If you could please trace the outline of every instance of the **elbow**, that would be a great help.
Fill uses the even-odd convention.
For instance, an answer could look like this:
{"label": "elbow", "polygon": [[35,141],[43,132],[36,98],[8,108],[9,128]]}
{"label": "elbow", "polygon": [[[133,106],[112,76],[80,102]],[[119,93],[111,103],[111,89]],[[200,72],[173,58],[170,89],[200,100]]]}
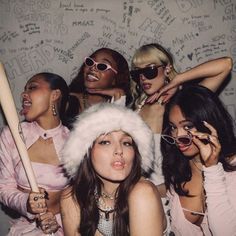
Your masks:
{"label": "elbow", "polygon": [[233,65],[233,61],[231,57],[225,57],[225,67],[228,73],[232,70]]}

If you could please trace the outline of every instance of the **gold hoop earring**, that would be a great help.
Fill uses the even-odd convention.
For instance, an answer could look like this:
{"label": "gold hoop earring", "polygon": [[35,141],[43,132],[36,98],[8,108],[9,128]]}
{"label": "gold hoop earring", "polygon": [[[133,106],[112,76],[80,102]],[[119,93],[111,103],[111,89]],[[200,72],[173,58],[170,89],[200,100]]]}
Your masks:
{"label": "gold hoop earring", "polygon": [[57,116],[57,112],[55,104],[53,104],[52,107],[52,112],[53,116]]}

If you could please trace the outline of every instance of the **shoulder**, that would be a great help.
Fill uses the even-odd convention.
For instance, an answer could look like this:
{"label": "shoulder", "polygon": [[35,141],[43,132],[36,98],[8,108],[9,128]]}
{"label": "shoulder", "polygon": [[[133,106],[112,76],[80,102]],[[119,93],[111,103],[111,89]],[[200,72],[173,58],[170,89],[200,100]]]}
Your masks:
{"label": "shoulder", "polygon": [[134,186],[129,195],[129,200],[140,200],[150,198],[154,198],[152,197],[159,198],[160,196],[156,186],[150,181],[148,180],[142,179]]}

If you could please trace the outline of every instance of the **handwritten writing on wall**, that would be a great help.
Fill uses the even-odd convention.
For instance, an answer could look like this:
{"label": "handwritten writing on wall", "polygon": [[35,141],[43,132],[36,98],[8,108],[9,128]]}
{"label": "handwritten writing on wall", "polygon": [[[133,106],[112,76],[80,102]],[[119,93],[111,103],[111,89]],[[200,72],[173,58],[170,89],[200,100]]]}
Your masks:
{"label": "handwritten writing on wall", "polygon": [[[4,63],[18,110],[22,107],[18,99],[25,83],[33,74],[44,71],[51,71],[59,74],[65,78],[68,83],[75,77],[84,57],[100,47],[110,47],[122,53],[129,63],[136,48],[144,44],[158,42],[167,48],[174,56],[176,67],[182,71],[211,59],[223,56],[231,56],[236,62],[236,2],[232,0],[172,0],[168,1],[160,0],[123,0],[119,1],[113,0],[90,1],[82,0],[32,0],[12,1],[0,0],[0,60]],[[222,93],[221,97],[236,120],[235,92],[236,82],[234,78],[236,73],[236,63],[234,63],[230,82]]]}

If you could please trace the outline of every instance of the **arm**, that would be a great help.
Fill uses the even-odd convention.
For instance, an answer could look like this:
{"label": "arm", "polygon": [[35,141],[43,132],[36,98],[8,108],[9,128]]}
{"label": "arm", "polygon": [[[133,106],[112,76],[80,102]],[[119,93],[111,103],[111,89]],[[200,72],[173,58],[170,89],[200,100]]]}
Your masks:
{"label": "arm", "polygon": [[163,209],[161,201],[160,196],[155,186],[150,182],[146,180],[141,180],[135,185],[130,194],[128,200],[129,209],[130,235],[133,236],[140,236],[145,235],[154,236],[163,235],[163,232],[166,227],[166,220]]}
{"label": "arm", "polygon": [[181,73],[177,74],[171,81],[171,82],[162,89],[161,88],[160,94],[161,94],[167,91],[172,88],[176,87],[186,82],[191,81],[202,78],[203,79],[200,83],[200,85],[202,85],[206,87],[214,92],[216,92],[219,87],[220,87],[227,77],[227,76],[230,72],[232,68],[233,63],[231,58],[229,57],[224,57],[216,59],[201,64],[191,69]]}
{"label": "arm", "polygon": [[[226,176],[221,163],[219,163],[210,167],[203,167],[204,175],[205,179],[204,182],[204,186],[206,193],[206,199],[208,214],[209,223],[210,229],[213,235],[219,236],[224,235],[235,235],[236,229],[236,211],[235,196],[231,196],[230,193],[236,195],[235,189],[236,179],[236,175],[235,171],[230,173],[230,180],[226,181]],[[227,188],[229,184],[233,185],[227,189]]]}
{"label": "arm", "polygon": [[62,223],[64,231],[64,235],[67,236],[79,236],[80,234],[78,232],[79,227],[80,223],[80,208],[78,204],[76,203],[75,202],[72,195],[71,194],[71,188],[68,188],[64,190],[61,196],[60,205],[61,211]]}
{"label": "arm", "polygon": [[13,159],[14,157],[17,159],[16,162],[20,161],[16,147],[10,132],[8,128],[5,128],[2,132],[0,138],[0,201],[5,205],[18,212],[22,215],[24,215],[33,220],[34,216],[27,212],[27,204],[29,193],[25,193],[17,189],[17,184],[14,161]]}

